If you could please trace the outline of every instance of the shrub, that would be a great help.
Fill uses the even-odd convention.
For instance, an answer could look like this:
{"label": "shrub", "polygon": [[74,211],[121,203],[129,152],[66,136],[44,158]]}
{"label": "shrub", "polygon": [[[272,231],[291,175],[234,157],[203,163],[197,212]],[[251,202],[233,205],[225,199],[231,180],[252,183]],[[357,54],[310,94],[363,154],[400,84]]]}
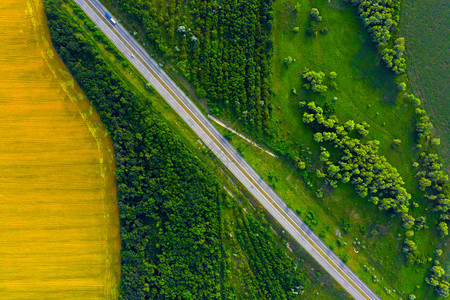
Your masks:
{"label": "shrub", "polygon": [[287,67],[288,66],[293,62],[293,58],[290,56],[288,56],[284,58],[284,63]]}
{"label": "shrub", "polygon": [[325,73],[321,72],[311,71],[309,69],[305,69],[301,74],[301,75],[307,82],[305,85],[306,88],[311,90],[316,93],[321,93],[327,91],[327,86],[323,83],[325,78]]}
{"label": "shrub", "polygon": [[320,16],[319,10],[316,8],[312,8],[310,12],[310,16],[312,20],[317,21],[318,21],[318,20]]}
{"label": "shrub", "polygon": [[401,140],[399,139],[393,139],[391,146],[393,149],[398,149],[399,145],[401,144]]}
{"label": "shrub", "polygon": [[447,226],[446,222],[443,221],[439,223],[437,229],[439,233],[442,237],[445,237],[449,235],[448,228],[448,224]]}
{"label": "shrub", "polygon": [[342,224],[342,228],[344,232],[348,234],[351,230],[351,225],[348,219],[344,217],[341,220]]}
{"label": "shrub", "polygon": [[317,225],[319,221],[314,211],[310,210],[309,210],[304,219],[305,224],[309,227],[311,228]]}

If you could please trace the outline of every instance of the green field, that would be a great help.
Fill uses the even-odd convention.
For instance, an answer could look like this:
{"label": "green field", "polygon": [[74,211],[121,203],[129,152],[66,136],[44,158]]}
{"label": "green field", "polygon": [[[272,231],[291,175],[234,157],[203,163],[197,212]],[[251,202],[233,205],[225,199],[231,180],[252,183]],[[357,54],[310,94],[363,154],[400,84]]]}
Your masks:
{"label": "green field", "polygon": [[449,122],[450,108],[449,102],[450,100],[450,93],[449,84],[450,80],[449,63],[449,53],[450,41],[448,37],[450,33],[449,25],[450,13],[450,9],[448,1],[442,0],[433,1],[421,0],[415,1],[402,1],[400,32],[406,39],[408,67],[407,73],[414,93],[421,99],[423,104],[430,116],[434,126],[437,130],[437,134],[441,139],[441,149],[440,154],[444,161],[448,171],[449,165],[450,126]]}
{"label": "green field", "polygon": [[[314,1],[314,6],[319,8],[324,22],[329,29],[329,33],[325,35],[320,34],[314,38],[305,34],[309,20],[308,15],[312,5],[309,1],[303,2],[297,18],[286,5],[292,1],[276,1],[275,6],[275,20],[274,33],[275,49],[272,63],[274,100],[274,118],[280,121],[279,129],[291,140],[303,143],[312,141],[312,133],[302,124],[298,101],[307,99],[322,104],[326,102],[333,103],[332,97],[339,98],[335,103],[336,114],[342,122],[351,119],[360,122],[364,121],[371,125],[369,138],[380,140],[381,151],[400,172],[407,181],[411,162],[402,158],[408,155],[413,145],[412,131],[408,130],[412,125],[412,109],[404,105],[402,95],[398,94],[393,76],[379,59],[375,48],[364,28],[360,27],[351,7],[335,0],[327,5],[325,1]],[[323,95],[314,94],[301,88],[303,81],[299,73],[305,68],[328,73],[334,70],[337,74],[337,89],[331,89]],[[402,147],[398,152],[392,151],[390,145],[393,138],[402,139]],[[283,59],[290,55],[295,61],[287,68],[283,63]],[[291,96],[291,88],[296,88],[298,96]],[[299,33],[291,32],[294,25],[299,27]]]}
{"label": "green field", "polygon": [[[271,80],[273,95],[272,128],[276,133],[273,139],[264,140],[265,145],[275,150],[283,148],[285,153],[298,153],[302,145],[309,146],[315,154],[320,147],[312,141],[312,131],[303,125],[301,112],[298,105],[298,101],[313,100],[322,105],[326,103],[333,107],[341,122],[352,119],[358,122],[368,122],[370,134],[363,140],[375,139],[381,142],[380,153],[397,169],[404,180],[406,189],[418,203],[420,207],[412,209],[413,216],[426,215],[429,229],[416,232],[414,239],[420,252],[427,258],[432,256],[436,247],[446,249],[446,244],[437,238],[435,231],[436,215],[426,211],[431,207],[417,188],[417,180],[411,167],[415,154],[412,150],[415,146],[414,136],[413,109],[406,99],[405,92],[399,92],[396,83],[406,76],[395,78],[379,58],[378,53],[367,32],[360,24],[353,7],[340,0],[303,1],[295,8],[298,2],[279,0],[274,3],[272,36],[274,43]],[[298,212],[337,254],[344,259],[349,259],[348,265],[383,298],[392,299],[405,298],[412,292],[420,299],[433,299],[435,295],[430,287],[423,282],[431,265],[428,261],[422,266],[406,266],[402,246],[404,230],[397,217],[380,211],[365,199],[361,199],[350,185],[341,185],[336,189],[324,188],[325,199],[319,200],[314,195],[314,191],[307,188],[297,169],[292,166],[292,162],[268,156],[237,137],[232,137],[232,143],[267,182],[272,185],[291,208]],[[322,94],[315,94],[302,88],[301,72],[306,68],[328,74],[334,70],[337,74],[337,86]],[[310,22],[309,13],[313,6],[318,8],[323,19],[320,25],[329,32],[312,37],[305,35]],[[168,106],[157,104],[163,114],[178,125],[182,123],[177,117],[170,116]],[[399,139],[403,142],[394,150],[391,146],[394,139]],[[290,55],[294,60],[288,67],[284,63],[284,59]],[[345,222],[350,224],[349,234],[344,234]],[[237,129],[242,125],[236,122],[231,125]],[[339,245],[338,234],[346,245]],[[135,85],[143,90],[143,82]],[[164,62],[176,65],[176,60]],[[373,284],[374,274],[379,281]],[[295,87],[297,95],[290,93]],[[182,135],[189,134],[187,129]],[[319,158],[314,154],[315,162]]]}
{"label": "green field", "polygon": [[[258,270],[252,265],[262,257],[271,253],[276,253],[275,257],[282,257],[286,254],[296,259],[300,256],[305,257],[299,264],[299,270],[305,274],[305,283],[307,287],[302,297],[312,298],[318,294],[325,299],[337,299],[346,298],[345,294],[324,271],[318,272],[320,268],[300,249],[294,247],[295,255],[287,251],[282,244],[286,243],[286,238],[279,228],[274,227],[277,235],[272,234],[268,228],[269,224],[247,204],[246,199],[223,172],[218,164],[212,160],[187,125],[172,111],[162,98],[146,89],[145,83],[134,69],[130,67],[109,43],[98,43],[105,38],[90,26],[84,26],[84,35],[100,53],[102,58],[113,68],[115,73],[126,79],[127,87],[142,98],[151,98],[152,107],[149,111],[151,118],[165,118],[170,129],[176,135],[176,139],[185,143],[183,147],[187,147],[192,154],[201,159],[205,165],[214,170],[214,174],[218,179],[233,195],[240,203],[230,198],[220,202],[220,209],[223,261],[225,273],[221,273],[223,294],[233,291],[242,299],[246,299],[256,295],[262,295],[265,284],[270,284],[271,280],[265,282],[264,276],[258,276]],[[72,20],[81,24],[83,15],[78,9],[65,5],[63,7],[78,17]],[[259,229],[251,227],[255,219],[262,223]],[[270,242],[270,250],[260,250],[267,247],[266,241]],[[260,258],[254,256],[255,250],[260,252]],[[261,244],[255,243],[255,239],[265,241]],[[265,239],[257,239],[257,235],[263,235]],[[247,215],[243,212],[242,207],[246,207]],[[239,220],[244,220],[245,229]],[[128,269],[124,265],[124,272],[128,273]],[[122,222],[126,222],[122,213]],[[250,225],[245,225],[246,219]],[[188,155],[185,159],[190,159]]]}
{"label": "green field", "polygon": [[[378,57],[377,51],[365,29],[361,27],[352,7],[339,0],[329,2],[323,1],[301,1],[299,12],[294,13],[295,1],[276,1],[274,5],[274,26],[273,30],[274,50],[272,65],[274,120],[279,136],[293,143],[292,149],[298,149],[296,145],[309,145],[313,151],[319,148],[312,140],[312,132],[303,125],[297,101],[308,99],[322,104],[334,102],[332,97],[337,97],[335,112],[341,121],[352,119],[359,122],[365,121],[371,125],[367,139],[376,139],[381,142],[380,151],[399,172],[405,181],[407,190],[417,199],[421,198],[412,169],[414,140],[413,136],[412,107],[408,105],[403,93],[398,92],[393,74],[389,71]],[[344,185],[330,193],[322,200],[315,199],[313,192],[305,187],[297,171],[290,164],[273,158],[262,153],[238,138],[233,138],[233,144],[241,149],[244,156],[269,183],[276,177],[276,190],[294,210],[300,210],[303,220],[311,209],[318,216],[319,224],[312,228],[319,234],[328,228],[324,240],[341,256],[350,255],[349,264],[363,280],[370,284],[380,296],[389,298],[384,290],[385,287],[403,296],[412,293],[419,297],[433,297],[432,292],[423,282],[430,266],[406,267],[402,250],[402,239],[399,235],[403,230],[399,221],[376,209],[374,205],[360,198],[349,185]],[[334,70],[337,74],[337,88],[320,95],[304,90],[300,73],[305,68],[328,73]],[[309,23],[309,12],[312,7],[317,7],[323,17],[322,23],[330,32],[312,37],[305,34]],[[421,252],[431,256],[435,246],[441,243],[432,230],[417,232],[415,239]],[[347,218],[352,225],[351,233],[342,236],[349,246],[337,246],[336,228],[342,232],[342,217]],[[356,253],[351,245],[355,238],[366,241],[366,249]],[[391,144],[394,137],[403,141],[399,149],[393,151]],[[415,216],[425,213],[426,203],[421,203],[421,207],[412,211]],[[291,56],[294,60],[288,67],[283,63],[286,56]],[[372,274],[384,279],[377,284],[372,284]],[[373,267],[374,271],[365,272],[364,265]],[[366,227],[368,234],[361,234],[360,227]],[[436,220],[429,216],[430,229]],[[291,94],[292,87],[296,89],[297,97]],[[293,32],[293,27],[298,27],[298,33]]]}

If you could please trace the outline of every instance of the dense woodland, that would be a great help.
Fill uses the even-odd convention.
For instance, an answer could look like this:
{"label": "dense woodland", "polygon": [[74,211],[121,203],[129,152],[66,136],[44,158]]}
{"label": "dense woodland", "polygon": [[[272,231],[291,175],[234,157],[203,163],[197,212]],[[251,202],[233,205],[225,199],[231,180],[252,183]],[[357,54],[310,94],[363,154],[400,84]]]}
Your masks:
{"label": "dense woodland", "polygon": [[[240,217],[235,227],[226,225],[223,216],[224,202],[229,202],[212,176],[176,139],[167,127],[146,105],[151,105],[151,100],[140,99],[113,73],[81,35],[68,34],[82,30],[69,23],[69,17],[52,5],[62,0],[49,0],[46,8],[54,46],[94,105],[111,134],[116,152],[118,192],[122,234],[122,293],[123,297],[150,298],[154,295],[164,295],[168,298],[181,295],[186,299],[200,297],[233,297],[238,294],[231,283],[225,249],[229,235],[236,235],[235,243],[244,251],[253,275],[242,277],[247,295],[264,295],[268,298],[290,298],[303,288],[302,277],[274,243],[264,244],[257,237],[264,235],[270,240],[272,235],[250,216],[243,215],[233,208],[233,214]],[[200,1],[178,2],[113,0],[109,2],[125,15],[126,19],[142,26],[150,46],[181,72],[195,88],[198,96],[208,98],[212,114],[222,112],[230,118],[238,119],[256,133],[268,129],[271,112],[270,61],[272,50],[270,31],[272,26],[271,1]],[[359,123],[350,120],[341,124],[328,103],[321,107],[313,102],[301,102],[304,123],[314,131],[314,140],[321,145],[317,163],[309,150],[297,154],[286,151],[284,157],[294,162],[309,188],[313,188],[311,181],[322,183],[315,193],[318,199],[323,197],[323,188],[335,188],[339,184],[351,183],[359,195],[402,220],[405,231],[402,249],[408,264],[424,265],[428,259],[416,249],[413,232],[426,229],[426,216],[412,214],[410,204],[417,205],[418,199],[411,199],[398,172],[378,151],[379,141],[364,141],[370,127],[365,122]],[[432,203],[433,211],[439,214],[437,232],[444,238],[448,235],[449,215],[448,178],[435,152],[440,141],[432,137],[432,125],[418,98],[408,95],[415,108],[417,162],[413,166],[423,198]],[[363,25],[367,28],[384,62],[398,76],[405,72],[404,39],[397,36],[400,2],[396,0],[376,1],[352,0]],[[318,94],[336,88],[336,74],[305,70],[300,74],[305,83],[304,88]],[[426,282],[435,288],[437,296],[449,295],[449,284],[439,261],[442,252],[437,251]],[[398,89],[405,91],[406,84],[401,82]],[[402,141],[393,139],[392,148]],[[294,61],[285,59],[286,68]]]}
{"label": "dense woodland", "polygon": [[[117,190],[122,247],[121,252],[122,268],[121,272],[120,295],[121,299],[234,299],[238,298],[281,299],[294,299],[305,287],[305,279],[291,258],[285,254],[268,227],[249,214],[244,214],[236,201],[230,199],[211,172],[174,135],[168,127],[152,109],[152,100],[139,98],[107,63],[96,48],[86,39],[86,28],[77,25],[73,18],[62,6],[63,0],[45,0],[44,4],[53,45],[97,111],[111,136],[115,150]],[[225,211],[239,217],[236,224],[225,217]],[[249,267],[242,270],[235,266],[238,261],[240,266],[246,263]],[[237,278],[232,275],[239,271],[244,273]],[[99,29],[88,26],[93,32]]]}
{"label": "dense woodland", "polygon": [[139,0],[108,0],[113,5],[118,7],[120,12],[128,19],[137,23],[143,28],[146,38],[152,49],[164,57],[174,58],[173,63],[195,88],[198,97],[207,97],[212,113],[218,113],[223,110],[228,116],[239,120],[251,131],[256,134],[268,129],[271,111],[270,96],[270,58],[272,54],[272,42],[269,38],[272,26],[271,0],[204,1],[200,0],[181,1]]}

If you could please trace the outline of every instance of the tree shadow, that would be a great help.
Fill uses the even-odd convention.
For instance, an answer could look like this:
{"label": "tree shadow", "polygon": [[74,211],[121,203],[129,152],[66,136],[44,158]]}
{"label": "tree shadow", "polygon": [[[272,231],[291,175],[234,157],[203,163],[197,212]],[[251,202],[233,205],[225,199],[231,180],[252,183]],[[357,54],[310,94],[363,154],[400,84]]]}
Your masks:
{"label": "tree shadow", "polygon": [[358,72],[356,78],[368,83],[372,88],[381,91],[382,96],[380,101],[384,104],[395,105],[396,103],[397,89],[393,72],[389,70],[381,59],[374,44],[367,33],[364,28],[358,29],[357,38],[361,41],[361,45],[358,51],[353,57],[350,62]]}

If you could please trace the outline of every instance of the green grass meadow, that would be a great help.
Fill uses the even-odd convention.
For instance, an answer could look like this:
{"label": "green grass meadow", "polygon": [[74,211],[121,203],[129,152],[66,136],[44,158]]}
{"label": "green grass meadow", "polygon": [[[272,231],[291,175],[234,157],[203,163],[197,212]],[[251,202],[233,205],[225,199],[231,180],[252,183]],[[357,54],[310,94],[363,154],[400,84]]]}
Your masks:
{"label": "green grass meadow", "polygon": [[450,61],[449,50],[450,46],[449,33],[450,6],[448,1],[442,0],[431,1],[425,0],[418,0],[414,1],[402,1],[400,25],[400,34],[406,38],[407,72],[413,91],[422,101],[423,105],[426,109],[441,140],[440,154],[448,171],[450,160],[449,152],[450,138],[450,125],[449,121],[450,111],[450,91],[449,87],[450,77],[449,65]]}
{"label": "green grass meadow", "polygon": [[[317,217],[318,224],[311,227],[315,233],[319,235],[325,230],[325,237],[321,236],[325,243],[341,258],[347,255],[349,259],[347,265],[379,295],[384,299],[398,299],[392,296],[404,296],[403,290],[407,293],[414,292],[416,296],[431,297],[433,291],[426,291],[427,286],[422,284],[428,270],[428,266],[420,268],[414,267],[405,267],[405,260],[401,248],[402,237],[397,235],[402,231],[400,222],[395,218],[386,216],[385,212],[380,212],[374,205],[359,197],[349,185],[342,186],[335,190],[332,195],[320,200],[316,199],[311,190],[307,189],[297,171],[287,163],[271,156],[240,138],[231,134],[232,138],[231,143],[241,152],[243,156],[252,166],[274,189],[288,205],[292,209],[298,213],[301,218],[305,219],[307,213],[313,211]],[[421,231],[416,234],[416,241],[420,251],[431,255],[438,241],[434,235],[429,235],[429,232]],[[342,217],[347,218],[351,224],[351,229],[348,235],[344,233],[342,227]],[[360,246],[354,247],[351,243],[356,240],[363,241],[366,249],[362,250]],[[346,246],[339,246],[336,230],[340,232]],[[385,286],[392,291],[396,289],[399,293],[391,293],[389,297],[384,290]],[[381,281],[375,284],[371,281],[374,274]],[[226,129],[218,127],[222,133],[226,133]],[[366,234],[362,232],[362,227],[366,227]],[[417,284],[421,285],[420,289],[415,288]]]}
{"label": "green grass meadow", "polygon": [[[360,24],[353,7],[342,0],[298,0],[300,8],[296,14],[293,9],[298,1],[276,0],[274,4],[274,24],[273,29],[274,51],[272,60],[273,118],[279,137],[292,142],[293,149],[298,150],[302,144],[308,145],[314,152],[320,148],[313,140],[311,130],[305,127],[301,119],[301,112],[298,106],[298,101],[313,100],[320,104],[334,103],[335,112],[341,122],[351,119],[371,124],[370,133],[364,140],[375,139],[381,141],[380,152],[399,172],[406,183],[406,188],[415,200],[421,198],[412,169],[414,139],[413,134],[413,108],[407,104],[404,92],[399,92],[393,75],[378,57],[377,50],[365,29]],[[383,299],[405,299],[412,292],[420,299],[434,299],[434,293],[423,281],[431,265],[406,267],[404,255],[401,250],[403,240],[401,222],[395,217],[391,217],[357,195],[350,185],[341,185],[333,191],[327,191],[324,199],[318,200],[312,191],[306,187],[299,173],[289,162],[271,156],[230,133],[231,142],[263,178],[269,183],[288,205],[304,219],[312,211],[317,217],[317,224],[311,227],[341,257],[349,257],[348,265]],[[201,159],[214,166],[193,133],[160,97],[152,97],[158,100],[152,104],[168,121],[170,126],[192,150]],[[305,68],[328,73],[334,70],[337,74],[337,88],[320,95],[304,90],[300,72]],[[429,257],[441,242],[434,233],[434,221],[429,216],[428,223],[431,229],[417,232],[414,239],[420,251]],[[135,70],[105,51],[105,55],[109,55],[111,62],[142,95],[146,95],[145,83]],[[311,281],[307,298],[337,299],[336,290],[329,287],[322,289],[323,281],[308,273],[309,268],[304,269]],[[318,8],[323,19],[322,24],[330,32],[312,37],[305,35],[309,22],[309,12],[313,6]],[[420,207],[413,210],[413,215],[418,215],[428,208],[427,203],[419,203]],[[342,218],[347,219],[351,225],[350,233],[343,233]],[[403,142],[396,151],[391,148],[392,139],[399,139]],[[229,222],[237,216],[229,210],[224,216]],[[296,60],[287,67],[283,61],[288,55]],[[237,276],[246,269],[246,263],[242,261],[242,267],[235,269]],[[338,231],[342,236],[343,246],[338,244]],[[297,89],[297,95],[291,95],[291,88]],[[228,181],[222,173],[220,181]],[[374,276],[379,279],[379,283],[373,283]],[[296,34],[293,30],[294,26],[300,28]],[[222,133],[227,133],[225,129],[218,127]],[[216,175],[221,172],[216,165]],[[385,292],[385,288],[391,291],[389,295]],[[410,74],[411,83],[415,84]],[[235,122],[233,126],[239,128]]]}
{"label": "green grass meadow", "polygon": [[[139,94],[143,99],[152,98],[151,104],[154,110],[160,114],[167,121],[167,125],[173,130],[181,141],[200,159],[211,168],[221,184],[231,193],[230,202],[239,204],[221,207],[223,224],[230,235],[224,245],[223,250],[227,258],[225,263],[231,266],[231,274],[227,274],[228,279],[240,294],[243,299],[252,299],[248,293],[247,286],[253,284],[248,278],[256,280],[249,265],[245,250],[238,244],[236,231],[238,231],[236,220],[242,218],[242,214],[249,213],[255,218],[265,223],[262,216],[252,209],[244,195],[227,173],[223,171],[223,167],[215,158],[210,156],[203,145],[195,134],[189,127],[166,102],[162,97],[152,91],[146,90],[146,82],[136,70],[117,50],[111,43],[104,40],[103,35],[95,35],[86,30],[86,33],[94,47],[98,49],[103,57],[107,59],[116,72],[121,75],[133,91]],[[306,279],[307,287],[301,297],[311,299],[320,295],[320,299],[345,299],[347,294],[327,273],[322,270],[319,276],[316,271],[321,269],[318,264],[301,249],[296,249],[293,254],[284,246],[285,238],[280,229],[275,227],[276,233],[275,240],[280,248],[284,250],[286,254],[298,260],[299,256],[303,257],[303,261],[297,263]],[[75,16],[80,14],[78,8],[74,10],[72,5],[64,5],[67,10]],[[77,18],[77,22],[82,23],[81,18]]]}
{"label": "green grass meadow", "polygon": [[[371,125],[369,139],[376,139],[380,141],[381,152],[399,171],[406,181],[410,168],[410,162],[404,160],[403,156],[410,153],[413,143],[412,130],[404,130],[412,127],[412,108],[406,105],[402,94],[398,93],[393,75],[378,57],[376,49],[365,30],[361,27],[352,7],[337,0],[329,3],[325,1],[314,1],[314,7],[318,7],[329,32],[326,36],[319,33],[317,37],[310,37],[305,34],[309,20],[308,14],[313,5],[308,1],[301,2],[301,8],[297,18],[293,17],[287,5],[292,1],[275,1],[275,18],[274,33],[275,49],[272,64],[273,68],[274,116],[282,124],[279,129],[291,139],[303,143],[312,141],[312,133],[302,124],[298,101],[308,99],[322,104],[326,102],[333,103],[333,97],[339,98],[335,103],[336,114],[342,122],[351,119],[360,122],[364,121]],[[313,94],[301,88],[303,81],[299,73],[305,68],[328,73],[334,70],[337,74],[337,89],[331,89],[322,95]],[[397,151],[393,151],[390,146],[394,138],[402,139],[402,147]],[[287,68],[283,63],[285,56],[290,56],[296,60]],[[291,88],[296,88],[298,96],[291,95]],[[298,34],[291,31],[294,26],[299,26]],[[294,23],[289,19],[298,19]]]}
{"label": "green grass meadow", "polygon": [[[370,124],[370,133],[364,140],[376,139],[381,142],[380,151],[399,172],[406,183],[406,188],[415,200],[421,197],[411,166],[414,157],[413,110],[407,103],[404,92],[399,92],[396,85],[396,79],[379,58],[377,51],[366,30],[361,27],[354,8],[340,0],[302,1],[296,14],[294,8],[298,2],[279,0],[274,2],[274,25],[273,29],[274,51],[272,62],[273,112],[275,125],[280,137],[292,142],[294,150],[301,145],[309,145],[313,151],[320,149],[313,141],[311,130],[303,126],[298,101],[311,100],[321,104],[334,102],[335,112],[341,122],[351,119]],[[321,200],[317,199],[304,183],[298,171],[287,162],[272,157],[235,136],[231,142],[255,169],[276,191],[293,210],[298,212],[303,220],[311,210],[317,217],[319,223],[312,228],[341,257],[349,257],[348,265],[384,299],[406,298],[411,292],[421,299],[434,297],[433,292],[423,281],[430,265],[406,267],[402,251],[403,229],[398,219],[378,210],[374,205],[358,196],[350,185],[341,185]],[[305,68],[328,73],[334,70],[337,74],[337,87],[322,94],[315,94],[302,88],[301,72]],[[429,256],[441,242],[431,230],[416,232],[415,240],[420,251]],[[309,24],[309,12],[313,6],[318,8],[323,19],[322,25],[330,31],[326,34],[318,33],[315,38],[305,34]],[[346,235],[342,229],[342,218],[346,218],[351,224],[351,231]],[[415,216],[429,207],[425,202],[412,211]],[[393,151],[391,144],[394,138],[402,140],[400,148]],[[295,61],[286,67],[283,59],[290,55]],[[346,245],[338,246],[337,229]],[[364,242],[365,249],[358,245],[357,241]],[[291,93],[292,88],[296,88],[297,96]],[[434,228],[433,221],[429,218],[430,228]],[[296,34],[293,30],[294,26],[300,28]],[[373,284],[374,275],[380,280]]]}

